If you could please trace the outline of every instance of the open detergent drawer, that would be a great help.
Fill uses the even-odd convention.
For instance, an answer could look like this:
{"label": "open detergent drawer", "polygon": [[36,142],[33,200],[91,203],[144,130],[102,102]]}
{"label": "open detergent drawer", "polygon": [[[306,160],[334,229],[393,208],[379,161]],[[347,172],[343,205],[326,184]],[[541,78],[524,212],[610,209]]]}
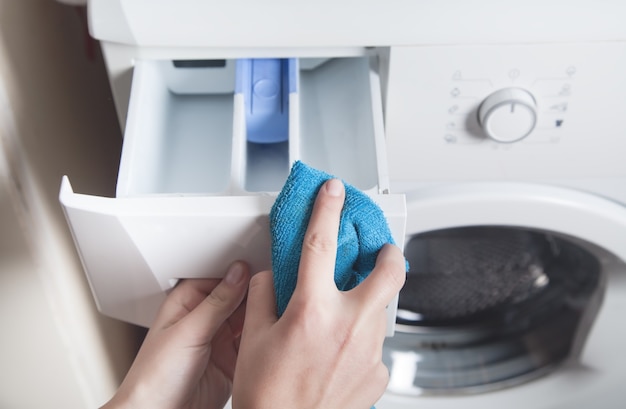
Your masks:
{"label": "open detergent drawer", "polygon": [[[89,196],[73,192],[67,177],[62,182],[60,198],[99,309],[105,315],[148,327],[166,294],[180,278],[221,277],[232,260],[245,259],[255,271],[271,268],[270,252],[269,211],[295,159],[339,177],[369,194],[384,211],[397,244],[403,246],[406,215],[404,195],[389,195],[380,88],[375,61],[370,56],[327,59],[188,61],[138,61],[134,69],[132,89],[115,198]],[[281,115],[266,142],[251,118],[250,101],[260,106],[259,98],[271,98],[281,112],[259,112],[264,115]],[[258,62],[273,64],[286,82],[282,85],[247,76],[242,80],[241,70],[251,70]],[[396,302],[389,306],[389,333],[394,327]]]}

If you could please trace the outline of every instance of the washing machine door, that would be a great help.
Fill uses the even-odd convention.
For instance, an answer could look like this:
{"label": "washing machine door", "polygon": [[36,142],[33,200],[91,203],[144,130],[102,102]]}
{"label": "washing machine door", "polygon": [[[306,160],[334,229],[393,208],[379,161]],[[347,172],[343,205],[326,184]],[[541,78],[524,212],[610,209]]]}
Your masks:
{"label": "washing machine door", "polygon": [[[383,358],[391,371],[387,397],[419,398],[423,405],[434,395],[438,395],[437,407],[443,407],[441,397],[463,394],[492,398],[502,391],[559,370],[567,362],[578,362],[594,322],[603,315],[601,306],[609,278],[597,251],[626,261],[626,206],[588,193],[550,186],[516,183],[476,183],[433,187],[407,194],[407,234],[405,254],[411,266],[406,285],[401,291],[395,337],[386,341]],[[611,318],[618,322],[617,313]]]}
{"label": "washing machine door", "polygon": [[466,184],[435,186],[407,194],[407,210],[409,214],[407,229],[408,234],[413,234],[463,226],[514,226],[555,232],[579,238],[603,248],[626,260],[626,205],[587,193],[570,189],[543,185],[520,183],[468,183]]}

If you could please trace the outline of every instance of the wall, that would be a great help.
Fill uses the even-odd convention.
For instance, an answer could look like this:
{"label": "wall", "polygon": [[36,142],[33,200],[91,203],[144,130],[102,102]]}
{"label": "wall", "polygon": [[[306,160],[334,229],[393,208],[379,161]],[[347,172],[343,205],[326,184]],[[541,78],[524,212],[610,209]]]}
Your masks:
{"label": "wall", "polygon": [[113,196],[121,143],[121,136],[102,59],[97,44],[87,39],[83,8],[60,4],[51,0],[0,0],[0,329],[0,408],[34,408],[38,407],[93,408],[104,403],[114,391],[131,363],[144,331],[102,316],[96,310],[57,198],[62,175],[69,175],[76,192]]}

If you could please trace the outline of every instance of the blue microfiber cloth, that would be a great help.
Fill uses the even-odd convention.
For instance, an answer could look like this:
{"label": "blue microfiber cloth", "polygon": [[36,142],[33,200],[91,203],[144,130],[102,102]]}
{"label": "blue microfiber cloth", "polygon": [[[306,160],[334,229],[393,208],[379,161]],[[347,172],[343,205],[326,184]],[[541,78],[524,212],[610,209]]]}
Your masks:
{"label": "blue microfiber cloth", "polygon": [[[293,166],[285,184],[270,212],[270,227],[272,243],[272,264],[278,316],[283,314],[295,288],[303,241],[318,191],[324,182],[334,177],[326,173],[312,168],[297,160]],[[354,187],[344,183],[346,195],[340,221],[337,255],[334,277],[338,289],[347,290],[352,289],[366,278],[374,268],[378,252],[385,243],[395,244],[382,210],[365,194]]]}

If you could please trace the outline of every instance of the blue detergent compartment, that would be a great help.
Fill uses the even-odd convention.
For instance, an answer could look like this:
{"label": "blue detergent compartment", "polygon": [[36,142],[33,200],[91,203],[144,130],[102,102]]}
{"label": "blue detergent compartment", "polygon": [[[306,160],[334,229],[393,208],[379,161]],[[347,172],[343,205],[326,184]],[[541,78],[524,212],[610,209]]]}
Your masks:
{"label": "blue detergent compartment", "polygon": [[382,192],[388,186],[381,174],[385,174],[384,132],[379,82],[375,57],[293,58],[231,59],[211,61],[136,61],[117,189],[117,197],[165,195],[185,196],[190,195],[228,196],[278,192],[282,188],[293,162],[301,160],[314,167],[339,176],[361,190]]}
{"label": "blue detergent compartment", "polygon": [[245,190],[254,192],[271,191],[279,191],[287,176],[290,162],[289,147],[291,100],[297,96],[298,59],[238,59],[236,65],[236,80],[235,93],[242,95],[245,114],[246,163],[245,182]]}
{"label": "blue detergent compartment", "polygon": [[289,138],[289,93],[297,93],[297,59],[238,59],[236,67],[236,92],[243,94],[245,107],[246,123],[246,137],[249,142],[258,143],[274,143],[287,142]]}

